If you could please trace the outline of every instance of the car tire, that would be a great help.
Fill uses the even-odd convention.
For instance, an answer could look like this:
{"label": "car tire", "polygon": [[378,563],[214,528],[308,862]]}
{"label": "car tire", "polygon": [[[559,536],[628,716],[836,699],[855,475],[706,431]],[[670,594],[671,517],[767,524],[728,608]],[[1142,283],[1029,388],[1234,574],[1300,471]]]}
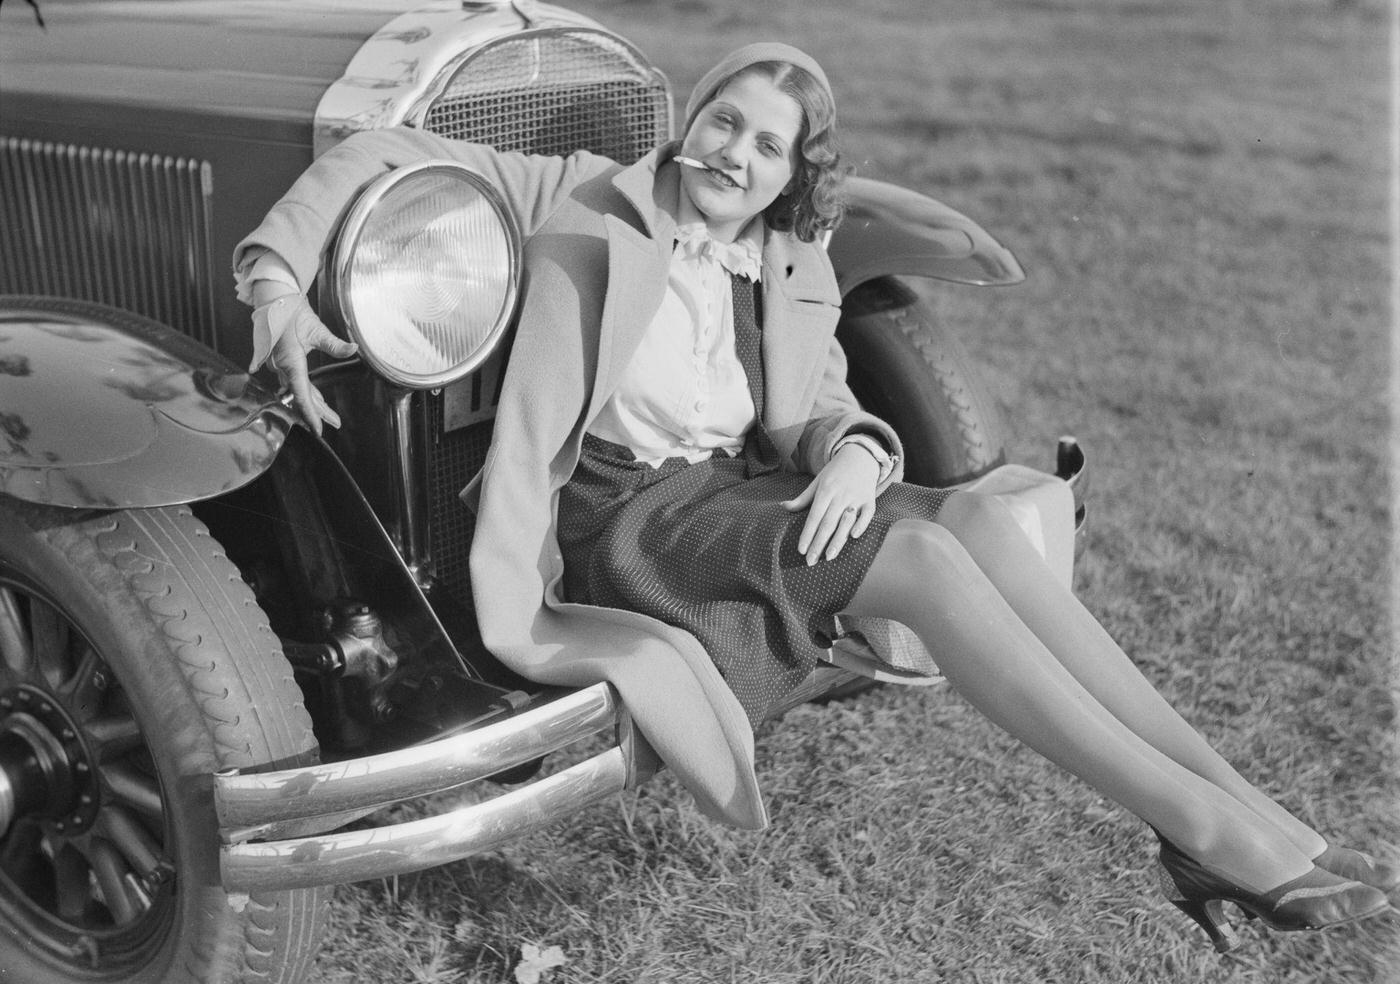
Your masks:
{"label": "car tire", "polygon": [[848,382],[862,406],[891,425],[904,443],[905,481],[931,486],[946,486],[974,479],[1005,462],[1005,444],[999,414],[957,339],[938,323],[928,303],[895,278],[878,278],[855,287],[844,300],[838,336],[848,360]]}
{"label": "car tire", "polygon": [[203,524],[185,507],[93,513],[47,508],[0,497],[0,741],[47,748],[41,783],[28,773],[27,802],[0,837],[0,977],[33,984],[115,981],[149,984],[292,984],[306,976],[324,930],[326,889],[235,897],[223,892],[210,776],[221,768],[293,767],[318,761],[317,744],[290,667],[250,590]]}

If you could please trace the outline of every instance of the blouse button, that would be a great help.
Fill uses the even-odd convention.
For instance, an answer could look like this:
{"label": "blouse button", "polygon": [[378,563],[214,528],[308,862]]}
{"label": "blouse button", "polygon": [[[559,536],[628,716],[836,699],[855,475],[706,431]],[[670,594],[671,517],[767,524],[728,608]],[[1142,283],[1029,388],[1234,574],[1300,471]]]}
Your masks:
{"label": "blouse button", "polygon": [[706,401],[703,399],[699,399],[694,403],[694,408],[697,412],[701,412],[705,409],[706,405]]}

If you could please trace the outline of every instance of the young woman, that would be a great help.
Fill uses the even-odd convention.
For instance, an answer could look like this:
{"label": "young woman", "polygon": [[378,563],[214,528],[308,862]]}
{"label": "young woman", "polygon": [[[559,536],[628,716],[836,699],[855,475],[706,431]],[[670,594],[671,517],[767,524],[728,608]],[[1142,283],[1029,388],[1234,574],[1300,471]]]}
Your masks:
{"label": "young woman", "polygon": [[305,375],[309,348],[346,358],[354,350],[319,324],[303,299],[332,222],[357,187],[382,170],[429,157],[458,159],[482,171],[502,190],[525,229],[528,281],[488,462],[464,497],[479,513],[471,563],[482,636],[498,658],[540,682],[577,685],[607,679],[617,686],[645,739],[712,815],[746,827],[767,822],[753,774],[751,725],[809,672],[843,616],[893,619],[914,631],[954,688],[999,726],[1150,823],[1160,836],[1164,890],[1223,947],[1228,943],[1220,903],[1230,900],[1277,929],[1318,928],[1369,915],[1400,899],[1400,868],[1334,846],[1241,777],[1163,700],[1086,609],[1063,587],[999,502],[976,494],[901,484],[898,436],[854,402],[834,334],[840,300],[827,258],[813,240],[840,217],[833,100],[820,66],[787,44],[754,44],[730,54],[701,80],[687,107],[685,136],[627,167],[584,153],[565,159],[520,157],[405,129],[359,135],[322,157],[240,246],[234,260],[245,298],[255,303],[255,367],[268,357],[312,428],[338,421]]}

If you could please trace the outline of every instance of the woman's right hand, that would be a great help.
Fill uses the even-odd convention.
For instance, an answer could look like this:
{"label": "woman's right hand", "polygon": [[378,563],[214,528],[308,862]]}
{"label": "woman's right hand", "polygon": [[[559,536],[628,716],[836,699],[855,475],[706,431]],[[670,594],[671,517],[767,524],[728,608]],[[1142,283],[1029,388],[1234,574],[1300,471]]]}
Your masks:
{"label": "woman's right hand", "polygon": [[254,332],[254,355],[250,371],[255,371],[265,362],[273,369],[284,389],[291,389],[294,407],[314,433],[321,435],[324,421],[334,427],[340,427],[340,418],[309,380],[307,356],[311,350],[319,350],[337,359],[348,358],[357,351],[357,346],[332,334],[311,309],[304,295],[292,291],[269,299],[255,291],[254,300],[258,305],[253,312]]}

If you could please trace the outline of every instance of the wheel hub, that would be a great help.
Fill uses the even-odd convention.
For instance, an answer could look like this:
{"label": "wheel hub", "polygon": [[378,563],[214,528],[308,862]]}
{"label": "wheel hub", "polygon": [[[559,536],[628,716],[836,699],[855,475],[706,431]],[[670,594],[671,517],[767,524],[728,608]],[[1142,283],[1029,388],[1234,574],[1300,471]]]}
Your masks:
{"label": "wheel hub", "polygon": [[54,832],[71,836],[88,828],[98,812],[97,774],[88,750],[80,738],[80,729],[59,701],[41,689],[27,684],[0,691],[0,836],[19,816],[37,819]]}

